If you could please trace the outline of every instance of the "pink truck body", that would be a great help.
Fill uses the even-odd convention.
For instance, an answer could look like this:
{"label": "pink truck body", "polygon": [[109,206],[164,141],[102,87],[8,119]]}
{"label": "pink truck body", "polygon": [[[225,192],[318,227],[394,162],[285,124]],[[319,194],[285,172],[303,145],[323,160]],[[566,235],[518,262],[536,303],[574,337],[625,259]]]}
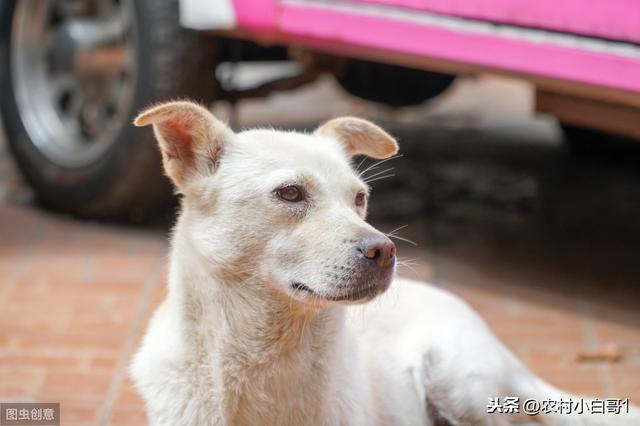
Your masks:
{"label": "pink truck body", "polygon": [[[640,47],[634,44],[640,42],[640,0],[626,0],[380,0],[323,1],[234,0],[237,26],[259,37],[285,38],[331,51],[360,48],[393,54],[401,54],[423,59],[438,60],[578,83],[640,94]],[[528,31],[507,31],[522,26]]]}
{"label": "pink truck body", "polygon": [[[253,40],[301,46],[336,54],[460,74],[465,73],[490,72],[518,77],[532,82],[538,91],[538,110],[549,112],[566,121],[592,120],[597,127],[618,131],[619,125],[610,125],[602,120],[602,104],[633,109],[633,111],[615,109],[616,120],[624,122],[624,132],[640,137],[640,124],[633,124],[640,104],[640,0],[323,0],[182,0],[192,5],[223,4],[227,18],[218,21],[218,29],[236,31]],[[591,102],[585,109],[583,101],[576,114],[576,100]],[[200,22],[200,30],[207,26]]]}

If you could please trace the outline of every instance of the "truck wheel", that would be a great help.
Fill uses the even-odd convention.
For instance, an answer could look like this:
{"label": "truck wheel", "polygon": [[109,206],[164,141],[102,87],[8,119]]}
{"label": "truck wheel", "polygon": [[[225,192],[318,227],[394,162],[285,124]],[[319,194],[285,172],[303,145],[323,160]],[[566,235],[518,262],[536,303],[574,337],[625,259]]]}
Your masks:
{"label": "truck wheel", "polygon": [[456,80],[454,75],[440,73],[403,67],[399,66],[355,59],[348,60],[343,68],[336,76],[336,80],[348,93],[366,100],[394,107],[412,106],[420,104],[441,94]]}
{"label": "truck wheel", "polygon": [[173,200],[167,179],[162,176],[160,158],[150,130],[134,128],[130,123],[138,111],[155,101],[180,97],[190,97],[206,103],[211,101],[215,93],[214,71],[216,50],[215,42],[179,27],[178,0],[12,0],[4,3],[0,11],[0,104],[9,145],[18,165],[43,205],[83,217],[133,220],[146,218],[156,210],[168,206]]}

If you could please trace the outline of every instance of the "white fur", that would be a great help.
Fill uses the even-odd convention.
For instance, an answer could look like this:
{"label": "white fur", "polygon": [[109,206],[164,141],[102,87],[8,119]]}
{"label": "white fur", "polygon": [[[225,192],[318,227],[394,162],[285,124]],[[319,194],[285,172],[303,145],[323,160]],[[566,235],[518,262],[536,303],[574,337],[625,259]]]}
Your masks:
{"label": "white fur", "polygon": [[[364,221],[364,213],[352,206],[353,195],[364,186],[352,169],[341,143],[330,138],[258,129],[231,136],[224,141],[223,153],[210,173],[198,174],[182,184],[183,208],[172,238],[168,296],[153,316],[142,345],[131,366],[132,377],[146,402],[151,425],[429,425],[439,415],[453,424],[494,425],[538,421],[550,424],[640,424],[639,416],[537,416],[532,418],[485,413],[489,397],[558,398],[568,396],[533,375],[495,338],[481,318],[461,300],[430,285],[397,278],[388,291],[366,305],[350,305],[299,295],[286,285],[295,280],[303,281],[319,295],[328,295],[335,290],[329,277],[349,283],[348,272],[332,272],[335,265],[345,265],[357,236],[378,232]],[[301,181],[313,188],[314,200],[302,213],[273,199],[272,190],[282,182]]]}

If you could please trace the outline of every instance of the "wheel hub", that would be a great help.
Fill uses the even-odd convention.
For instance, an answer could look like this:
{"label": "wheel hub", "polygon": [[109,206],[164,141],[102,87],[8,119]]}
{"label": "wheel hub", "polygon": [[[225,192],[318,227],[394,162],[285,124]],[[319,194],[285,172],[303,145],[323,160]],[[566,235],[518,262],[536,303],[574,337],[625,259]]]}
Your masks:
{"label": "wheel hub", "polygon": [[57,69],[88,77],[113,74],[123,69],[125,65],[125,49],[118,42],[124,32],[123,20],[116,16],[103,19],[93,19],[81,18],[71,19],[55,28],[50,53],[51,62]]}
{"label": "wheel hub", "polygon": [[136,69],[134,60],[136,44],[133,1],[103,0],[82,1],[66,0],[19,0],[15,7],[11,42],[12,76],[18,105],[25,128],[40,152],[52,161],[64,167],[83,167],[98,159],[108,149],[119,129],[125,123],[135,88]]}

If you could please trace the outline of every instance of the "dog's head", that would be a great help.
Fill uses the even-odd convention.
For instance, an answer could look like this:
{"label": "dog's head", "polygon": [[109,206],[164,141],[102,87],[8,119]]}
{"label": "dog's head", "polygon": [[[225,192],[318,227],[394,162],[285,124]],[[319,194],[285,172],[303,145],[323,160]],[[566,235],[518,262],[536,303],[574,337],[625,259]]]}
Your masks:
{"label": "dog's head", "polygon": [[395,268],[396,248],[389,238],[365,222],[369,189],[351,165],[351,157],[359,153],[379,160],[397,153],[398,147],[394,139],[376,125],[361,119],[348,117],[331,120],[310,134],[270,130],[251,130],[236,134],[207,110],[191,102],[172,102],[145,110],[134,122],[139,126],[152,124],[161,149],[165,171],[184,197],[180,232],[186,232],[196,254],[229,276],[240,277],[246,282],[270,283],[294,299],[312,303],[340,302],[351,303],[369,300],[389,287]]}

